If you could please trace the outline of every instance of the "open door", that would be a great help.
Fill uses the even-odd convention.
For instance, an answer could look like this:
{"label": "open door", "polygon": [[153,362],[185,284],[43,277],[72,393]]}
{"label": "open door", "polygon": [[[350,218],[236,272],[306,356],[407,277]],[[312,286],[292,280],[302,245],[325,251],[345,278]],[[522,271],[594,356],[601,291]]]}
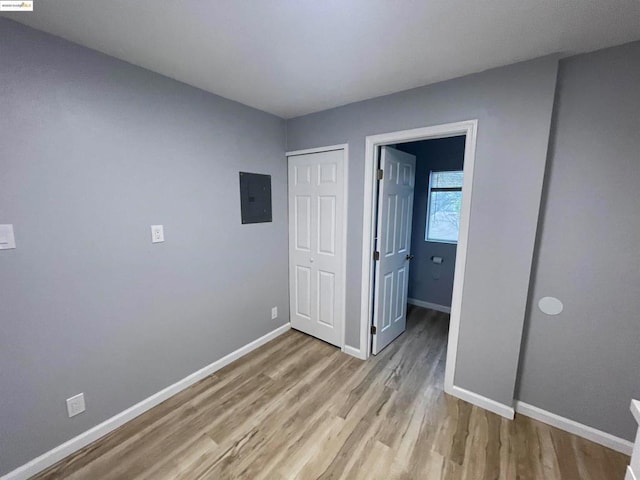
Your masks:
{"label": "open door", "polygon": [[379,178],[378,199],[375,279],[374,295],[373,336],[372,354],[377,354],[406,329],[406,319],[409,267],[411,258],[410,249],[416,161],[415,156],[384,145],[381,149]]}

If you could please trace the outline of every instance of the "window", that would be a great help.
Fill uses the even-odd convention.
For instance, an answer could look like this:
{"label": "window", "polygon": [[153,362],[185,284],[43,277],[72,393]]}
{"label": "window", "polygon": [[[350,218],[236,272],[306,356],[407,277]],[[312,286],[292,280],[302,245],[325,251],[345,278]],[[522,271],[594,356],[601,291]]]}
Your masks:
{"label": "window", "polygon": [[427,213],[425,237],[425,241],[457,243],[458,238],[462,191],[463,171],[432,171],[430,175],[429,191],[427,203]]}

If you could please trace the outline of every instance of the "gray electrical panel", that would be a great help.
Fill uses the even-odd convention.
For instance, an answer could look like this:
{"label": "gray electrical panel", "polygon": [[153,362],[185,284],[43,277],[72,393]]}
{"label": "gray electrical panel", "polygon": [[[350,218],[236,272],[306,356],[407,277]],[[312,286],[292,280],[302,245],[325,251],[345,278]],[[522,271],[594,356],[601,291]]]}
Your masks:
{"label": "gray electrical panel", "polygon": [[242,224],[260,223],[272,221],[271,182],[271,176],[269,175],[241,172],[239,173],[240,183],[241,211],[241,218]]}

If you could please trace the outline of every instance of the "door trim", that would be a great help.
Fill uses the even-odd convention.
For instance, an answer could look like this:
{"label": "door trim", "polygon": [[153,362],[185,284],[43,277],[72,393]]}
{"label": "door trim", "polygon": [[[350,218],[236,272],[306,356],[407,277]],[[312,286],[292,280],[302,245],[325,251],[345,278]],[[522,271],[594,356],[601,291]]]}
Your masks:
{"label": "door trim", "polygon": [[[345,150],[346,153],[348,149],[348,144],[339,144],[335,145],[299,150],[285,152],[286,157],[302,155],[317,153],[321,153],[330,151],[341,150]],[[345,161],[348,159],[345,155]]]}
{"label": "door trim", "polygon": [[[343,236],[342,240],[344,248],[344,254],[342,259],[341,270],[343,277],[343,291],[340,292],[342,304],[342,315],[343,319],[342,324],[341,341],[340,345],[341,351],[354,356],[353,347],[347,347],[345,343],[345,335],[347,318],[346,315],[346,276],[347,254],[347,236],[349,203],[348,190],[348,175],[349,165],[348,144],[338,144],[329,146],[284,152],[287,159],[287,168],[289,161],[289,157],[340,150],[343,150],[344,197],[343,232]],[[287,217],[287,224],[289,229],[290,219]],[[287,203],[288,201],[288,190],[287,192]],[[291,295],[290,288],[288,294]],[[288,207],[287,209],[287,216],[288,216]]]}
{"label": "door trim", "polygon": [[360,356],[365,359],[370,356],[371,344],[370,324],[372,317],[373,283],[373,256],[375,233],[375,221],[377,189],[375,173],[377,169],[376,158],[377,147],[384,145],[465,135],[463,193],[458,244],[457,243],[453,291],[444,384],[445,393],[454,394],[454,381],[462,300],[467,256],[469,225],[472,196],[473,173],[474,169],[478,123],[477,119],[368,136],[365,140],[364,204],[363,220],[361,313],[360,330]]}

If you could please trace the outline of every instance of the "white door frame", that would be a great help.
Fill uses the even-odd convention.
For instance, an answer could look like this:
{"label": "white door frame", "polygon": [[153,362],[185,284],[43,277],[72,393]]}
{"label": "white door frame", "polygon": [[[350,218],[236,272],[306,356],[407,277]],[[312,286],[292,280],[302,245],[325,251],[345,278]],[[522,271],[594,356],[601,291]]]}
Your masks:
{"label": "white door frame", "polygon": [[[343,276],[343,283],[344,287],[342,292],[340,292],[342,305],[342,313],[343,319],[342,324],[341,341],[340,345],[343,352],[348,348],[345,344],[346,314],[346,276],[347,254],[347,238],[348,216],[349,205],[348,198],[348,144],[340,144],[336,145],[300,150],[290,151],[285,153],[288,165],[289,161],[289,157],[315,153],[319,153],[339,150],[343,150],[344,199],[343,230],[343,239],[342,237],[344,252],[341,268],[341,272]],[[288,217],[287,222],[288,226],[291,220]]]}
{"label": "white door frame", "polygon": [[376,177],[377,163],[376,152],[378,147],[384,145],[450,137],[465,134],[465,150],[464,154],[462,199],[459,236],[456,251],[455,273],[454,280],[444,386],[446,393],[452,393],[457,353],[461,309],[466,263],[470,215],[478,120],[470,120],[369,136],[366,137],[363,227],[363,241],[360,343],[360,356],[365,359],[370,356],[371,342],[370,326],[372,317],[373,299],[373,257],[375,234],[375,221],[377,193]]}

